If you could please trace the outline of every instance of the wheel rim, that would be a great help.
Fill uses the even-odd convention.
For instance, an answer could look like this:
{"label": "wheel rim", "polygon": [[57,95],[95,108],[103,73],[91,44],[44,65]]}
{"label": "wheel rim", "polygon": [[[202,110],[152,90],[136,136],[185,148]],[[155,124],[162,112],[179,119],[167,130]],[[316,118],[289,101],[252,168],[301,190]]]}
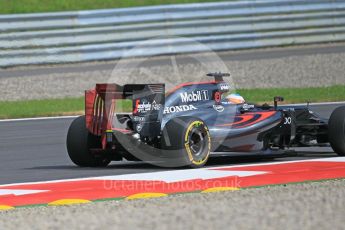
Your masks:
{"label": "wheel rim", "polygon": [[189,144],[192,154],[197,157],[203,156],[202,155],[206,147],[205,136],[205,135],[201,130],[197,129],[193,129],[193,130],[191,133],[189,141]]}

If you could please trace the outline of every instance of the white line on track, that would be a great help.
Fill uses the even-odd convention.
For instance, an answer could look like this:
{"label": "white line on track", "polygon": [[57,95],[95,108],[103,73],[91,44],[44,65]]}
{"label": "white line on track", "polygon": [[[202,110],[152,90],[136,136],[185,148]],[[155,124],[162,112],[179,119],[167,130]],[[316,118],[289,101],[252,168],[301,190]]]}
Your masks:
{"label": "white line on track", "polygon": [[[345,101],[340,101],[342,102],[328,102],[312,103],[313,102],[309,103],[309,106],[313,106],[317,105],[315,106],[322,105],[338,105],[345,104]],[[280,106],[306,106],[307,104],[307,102],[303,103],[293,104],[283,104]]]}
{"label": "white line on track", "polygon": [[63,119],[69,119],[79,117],[77,116],[58,116],[54,117],[41,117],[27,118],[11,119],[6,119],[0,120],[0,122],[8,122],[25,121],[29,121],[42,120],[46,120]]}
{"label": "white line on track", "polygon": [[[219,169],[226,168],[227,170],[233,168],[238,168],[252,166],[258,166],[273,165],[290,163],[311,162],[315,161],[328,162],[345,162],[345,157],[332,157],[330,158],[322,158],[306,160],[297,160],[289,161],[275,162],[267,163],[251,164],[237,165],[225,166],[227,165],[222,166],[205,168],[202,170],[214,170]],[[4,187],[12,186],[25,185],[45,184],[48,183],[69,182],[78,181],[93,180],[97,180],[104,179],[111,176],[107,175],[109,176],[98,176],[94,177],[78,178],[68,179],[52,180],[35,182],[13,183],[0,185],[0,189]],[[147,174],[149,173],[132,173],[134,174],[129,174],[117,175],[120,177],[128,176],[131,177],[136,177],[136,178],[140,177],[140,174]],[[167,170],[165,171],[155,172],[149,174],[159,173],[166,173],[175,172],[179,170]],[[193,172],[194,171],[199,169],[188,169],[186,170],[182,170],[186,173],[189,171]]]}
{"label": "white line on track", "polygon": [[[28,118],[10,119],[4,119],[0,120],[0,122],[9,122],[26,121],[45,120],[63,119],[67,119],[76,118],[79,116],[58,116],[54,117],[40,117]],[[315,103],[310,103],[310,106],[329,105],[338,105],[345,104],[345,101],[341,101],[343,102],[333,102]],[[306,103],[301,103],[299,104],[285,104],[280,106],[303,106],[308,104]]]}

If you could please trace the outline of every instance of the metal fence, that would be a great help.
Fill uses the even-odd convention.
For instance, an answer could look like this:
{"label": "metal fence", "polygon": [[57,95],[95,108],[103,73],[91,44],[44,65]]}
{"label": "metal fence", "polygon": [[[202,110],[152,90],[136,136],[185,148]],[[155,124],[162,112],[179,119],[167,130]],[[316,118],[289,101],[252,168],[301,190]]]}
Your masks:
{"label": "metal fence", "polygon": [[[126,56],[138,56],[205,51],[207,47],[215,51],[280,46],[326,42],[345,41],[345,0],[260,0],[244,1],[239,1],[142,7],[118,9],[56,13],[0,15],[0,67],[19,65],[56,63],[79,62],[116,59]],[[139,45],[140,47],[131,52],[127,51]],[[204,45],[199,45],[194,40]]]}

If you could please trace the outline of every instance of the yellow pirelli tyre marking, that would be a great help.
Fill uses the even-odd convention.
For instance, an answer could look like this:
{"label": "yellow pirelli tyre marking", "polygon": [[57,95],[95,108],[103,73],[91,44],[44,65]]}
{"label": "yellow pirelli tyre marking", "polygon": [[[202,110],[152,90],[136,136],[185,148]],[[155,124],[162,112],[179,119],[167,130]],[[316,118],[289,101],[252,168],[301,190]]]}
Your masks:
{"label": "yellow pirelli tyre marking", "polygon": [[192,163],[193,160],[193,157],[191,152],[190,147],[188,143],[185,143],[185,148],[187,152],[189,159]]}
{"label": "yellow pirelli tyre marking", "polygon": [[188,127],[185,136],[185,148],[187,152],[189,159],[193,164],[197,165],[201,165],[207,161],[210,153],[211,147],[211,141],[209,131],[207,127],[205,126],[204,126],[207,133],[208,143],[208,151],[207,156],[203,159],[199,161],[195,161],[192,154],[188,141],[189,132],[191,131],[194,126],[197,126],[204,125],[204,123],[200,121],[193,121]]}
{"label": "yellow pirelli tyre marking", "polygon": [[156,198],[169,196],[167,194],[163,193],[137,193],[139,194],[134,194],[129,196],[125,198],[126,200],[143,199]]}
{"label": "yellow pirelli tyre marking", "polygon": [[212,187],[214,188],[209,188],[202,191],[201,193],[209,193],[216,192],[231,191],[235,191],[240,190],[239,188],[235,187]]}
{"label": "yellow pirelli tyre marking", "polygon": [[4,211],[14,209],[14,207],[6,205],[0,205],[0,211]]}
{"label": "yellow pirelli tyre marking", "polygon": [[194,126],[195,125],[203,125],[203,122],[199,121],[195,121],[193,122],[188,126],[185,136],[185,142],[189,141],[188,140],[188,137],[189,133]]}
{"label": "yellow pirelli tyre marking", "polygon": [[58,200],[48,203],[48,205],[53,206],[69,205],[80,204],[90,203],[91,201],[83,199],[62,199]]}

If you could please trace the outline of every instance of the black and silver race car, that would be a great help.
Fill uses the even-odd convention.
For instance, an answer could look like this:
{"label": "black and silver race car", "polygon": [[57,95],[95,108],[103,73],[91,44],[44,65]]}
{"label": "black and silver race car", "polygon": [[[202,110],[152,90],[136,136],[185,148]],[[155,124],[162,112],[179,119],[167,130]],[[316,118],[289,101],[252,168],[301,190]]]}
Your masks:
{"label": "black and silver race car", "polygon": [[[212,154],[232,153],[238,155],[250,154],[258,156],[276,155],[282,153],[288,153],[292,147],[331,146],[338,155],[345,155],[345,107],[338,107],[332,114],[329,120],[321,118],[306,106],[278,106],[278,102],[283,101],[282,97],[275,97],[273,107],[267,104],[260,106],[243,102],[234,103],[228,100],[230,85],[222,78],[230,74],[210,73],[211,80],[200,82],[192,82],[181,84],[166,93],[164,84],[127,84],[122,86],[115,84],[97,84],[95,88],[85,92],[85,116],[81,116],[75,119],[69,129],[67,137],[67,150],[72,161],[77,165],[87,167],[96,167],[107,166],[111,161],[128,160],[140,160],[161,166],[176,167],[181,166],[202,167]],[[126,112],[119,107],[131,104],[131,111]]]}

